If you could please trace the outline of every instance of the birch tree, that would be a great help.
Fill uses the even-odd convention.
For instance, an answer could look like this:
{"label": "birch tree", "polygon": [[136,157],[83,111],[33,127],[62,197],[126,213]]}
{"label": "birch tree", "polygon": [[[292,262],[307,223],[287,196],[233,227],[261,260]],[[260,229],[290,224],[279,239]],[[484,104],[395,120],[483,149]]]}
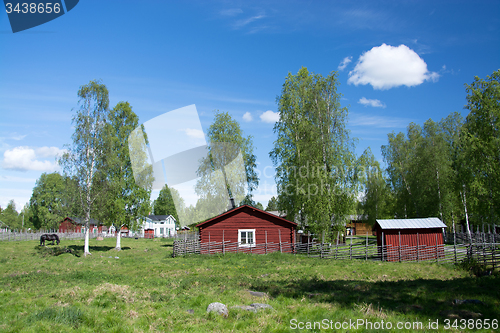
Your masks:
{"label": "birch tree", "polygon": [[342,227],[346,216],[353,212],[356,195],[356,163],[353,152],[354,144],[346,128],[348,110],[340,105],[341,94],[337,90],[338,83],[337,73],[333,72],[326,77],[309,72],[306,68],[301,68],[295,76],[289,73],[282,88],[281,94],[277,99],[280,118],[273,128],[277,138],[270,156],[276,168],[276,180],[278,191],[279,210],[285,212],[290,220],[297,217],[314,232],[319,233],[330,230],[333,222],[334,228]]}
{"label": "birch tree", "polygon": [[106,165],[106,156],[110,149],[109,142],[105,137],[105,127],[108,116],[109,99],[107,87],[99,81],[90,81],[87,85],[81,86],[78,92],[79,102],[79,107],[73,117],[73,124],[75,131],[72,137],[73,143],[67,147],[67,151],[62,157],[60,162],[64,168],[65,173],[73,176],[78,185],[78,193],[79,203],[82,209],[84,222],[85,231],[84,256],[90,255],[89,246],[89,236],[90,220],[96,213],[93,209],[96,200],[102,193],[101,191],[106,187],[102,180],[105,179],[102,174]]}
{"label": "birch tree", "polygon": [[466,109],[470,111],[466,118],[461,139],[461,149],[462,157],[460,165],[463,182],[463,202],[467,201],[471,211],[471,218],[477,223],[495,223],[500,217],[500,88],[500,70],[496,70],[491,76],[482,79],[477,76],[472,84],[466,85],[467,101]]}

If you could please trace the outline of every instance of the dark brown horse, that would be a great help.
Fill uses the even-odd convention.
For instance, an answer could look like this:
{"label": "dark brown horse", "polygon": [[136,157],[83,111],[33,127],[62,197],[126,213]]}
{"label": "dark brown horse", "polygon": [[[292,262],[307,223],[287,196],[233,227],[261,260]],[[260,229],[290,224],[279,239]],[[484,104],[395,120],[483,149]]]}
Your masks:
{"label": "dark brown horse", "polygon": [[58,235],[56,234],[43,234],[40,238],[40,246],[45,246],[45,241],[52,241],[52,244],[50,245],[54,245],[55,240],[56,241],[58,246],[60,242]]}

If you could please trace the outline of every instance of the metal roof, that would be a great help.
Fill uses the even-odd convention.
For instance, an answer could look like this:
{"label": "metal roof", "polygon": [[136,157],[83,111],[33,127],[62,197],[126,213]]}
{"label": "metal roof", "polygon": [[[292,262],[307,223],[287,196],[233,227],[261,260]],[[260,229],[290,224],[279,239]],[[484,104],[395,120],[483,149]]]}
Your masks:
{"label": "metal roof", "polygon": [[414,229],[437,228],[446,228],[446,225],[438,218],[416,218],[414,219],[378,219],[376,220],[382,229]]}

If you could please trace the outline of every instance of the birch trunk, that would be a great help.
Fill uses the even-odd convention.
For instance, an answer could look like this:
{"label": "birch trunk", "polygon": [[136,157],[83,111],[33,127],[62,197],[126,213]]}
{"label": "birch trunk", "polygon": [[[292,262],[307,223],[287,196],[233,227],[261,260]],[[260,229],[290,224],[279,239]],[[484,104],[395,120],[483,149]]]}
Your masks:
{"label": "birch trunk", "polygon": [[116,241],[116,245],[115,249],[118,251],[122,250],[121,249],[121,227],[123,226],[120,226],[118,231],[117,232]]}
{"label": "birch trunk", "polygon": [[467,235],[470,241],[471,239],[471,235],[470,231],[468,215],[466,201],[465,184],[463,186],[463,201],[465,213],[466,221],[466,229]]}
{"label": "birch trunk", "polygon": [[91,255],[90,251],[89,250],[89,228],[88,223],[85,229],[85,234],[84,251],[84,256]]}

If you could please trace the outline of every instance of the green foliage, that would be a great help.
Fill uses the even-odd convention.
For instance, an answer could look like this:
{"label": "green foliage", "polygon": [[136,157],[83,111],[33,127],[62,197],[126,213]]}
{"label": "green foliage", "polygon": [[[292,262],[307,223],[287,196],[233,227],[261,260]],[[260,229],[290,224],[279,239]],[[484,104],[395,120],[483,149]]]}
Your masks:
{"label": "green foliage", "polygon": [[486,80],[476,77],[472,85],[466,85],[467,97],[466,109],[470,111],[466,119],[461,137],[459,162],[457,164],[462,181],[461,185],[465,185],[464,190],[468,194],[467,203],[471,211],[471,219],[477,223],[496,223],[500,216],[500,81],[500,70],[496,70],[491,76],[487,76]]}
{"label": "green foliage", "polygon": [[251,136],[245,137],[243,132],[240,127],[239,123],[235,120],[226,112],[222,112],[215,110],[214,121],[210,126],[207,133],[209,145],[216,143],[232,143],[241,149],[246,173],[247,190],[250,194],[257,188],[259,181],[256,171],[256,157],[253,152],[253,137]]}
{"label": "green foliage", "polygon": [[43,173],[37,181],[30,200],[30,208],[31,214],[30,219],[35,229],[57,229],[59,222],[63,220],[66,216],[70,216],[71,210],[70,204],[71,202],[70,195],[72,191],[69,189],[71,180],[67,177],[63,177],[58,173],[50,173],[52,174]]}
{"label": "green foliage", "polygon": [[279,210],[286,212],[289,219],[297,217],[308,224],[312,231],[319,233],[325,230],[329,230],[333,220],[335,228],[342,228],[345,217],[354,211],[358,187],[357,176],[358,171],[354,153],[354,141],[350,138],[346,126],[348,110],[340,106],[341,94],[337,92],[338,81],[336,71],[325,77],[321,75],[308,72],[307,68],[301,68],[295,76],[289,73],[283,85],[281,94],[277,99],[280,119],[273,127],[277,137],[270,155],[277,172],[276,179],[278,194]]}
{"label": "green foliage", "polygon": [[188,207],[185,212],[187,223],[198,221],[217,215],[231,206],[228,197],[234,199],[236,205],[243,201],[246,195],[251,196],[259,181],[256,170],[256,157],[253,153],[252,136],[245,137],[238,122],[232,119],[230,115],[226,112],[215,111],[215,119],[207,131],[208,141],[208,156],[201,161],[198,171],[199,179],[194,190],[200,198],[194,207]]}
{"label": "green foliage", "polygon": [[453,168],[455,156],[455,149],[462,124],[462,119],[458,113],[453,113],[436,124],[431,118],[425,122],[423,128],[416,124],[412,123],[408,126],[406,135],[402,133],[392,133],[388,135],[389,144],[382,147],[382,153],[387,164],[388,179],[395,201],[393,213],[397,218],[438,217],[450,226],[460,216],[459,195],[456,189],[456,173]]}
{"label": "green foliage", "polygon": [[268,211],[278,211],[279,209],[278,205],[278,201],[276,197],[275,198],[274,196],[269,199],[267,206],[265,210]]}
{"label": "green foliage", "polygon": [[7,227],[12,230],[21,228],[21,222],[20,217],[16,209],[15,203],[14,200],[10,200],[6,208],[0,211],[0,221],[2,221],[2,227]]}
{"label": "green foliage", "polygon": [[[155,215],[172,215],[178,222],[179,220],[178,215],[176,209],[173,198],[171,192],[177,192],[177,190],[173,188],[169,188],[166,184],[160,192],[158,198],[154,202],[153,207]],[[178,193],[175,195],[180,195]]]}
{"label": "green foliage", "polygon": [[364,187],[364,194],[360,204],[361,208],[361,214],[366,216],[368,223],[372,225],[376,222],[376,219],[393,218],[393,197],[378,161],[376,161],[374,156],[369,147],[360,158],[361,162],[365,167],[365,178],[363,179]]}
{"label": "green foliage", "polygon": [[128,102],[120,102],[109,112],[106,125],[105,138],[111,148],[105,161],[106,165],[103,174],[107,189],[99,199],[99,212],[100,220],[109,225],[114,224],[118,228],[124,225],[133,230],[137,230],[139,226],[137,221],[140,216],[144,216],[148,214],[150,210],[149,200],[150,196],[150,189],[138,186],[134,177],[129,150],[129,136],[139,124],[138,116],[133,112],[132,108]]}
{"label": "green foliage", "polygon": [[251,195],[247,195],[240,203],[239,206],[247,205],[263,210],[263,205],[259,202],[255,202],[252,197]]}

